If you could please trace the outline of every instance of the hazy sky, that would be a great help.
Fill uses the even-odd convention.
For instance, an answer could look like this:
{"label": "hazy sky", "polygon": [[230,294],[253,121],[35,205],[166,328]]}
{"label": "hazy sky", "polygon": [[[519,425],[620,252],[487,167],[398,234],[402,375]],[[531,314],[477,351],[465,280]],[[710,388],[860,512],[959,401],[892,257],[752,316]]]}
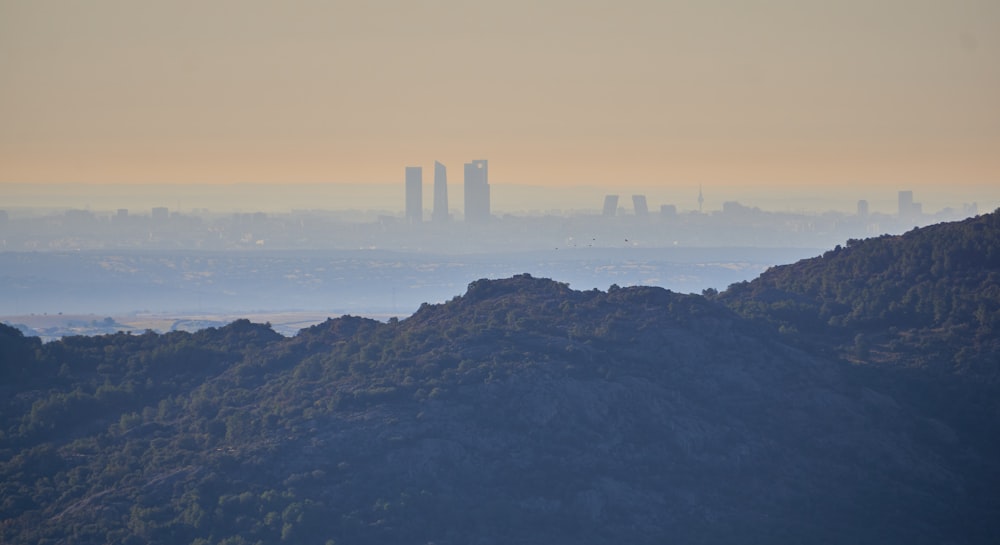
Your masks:
{"label": "hazy sky", "polygon": [[898,188],[958,184],[1000,188],[1000,0],[702,0],[304,1],[0,0],[0,182],[401,182],[405,165],[423,165],[428,179],[435,158],[449,165],[452,182],[461,182],[461,162],[487,157],[493,183],[685,186],[696,184],[794,184],[823,191],[845,186]]}

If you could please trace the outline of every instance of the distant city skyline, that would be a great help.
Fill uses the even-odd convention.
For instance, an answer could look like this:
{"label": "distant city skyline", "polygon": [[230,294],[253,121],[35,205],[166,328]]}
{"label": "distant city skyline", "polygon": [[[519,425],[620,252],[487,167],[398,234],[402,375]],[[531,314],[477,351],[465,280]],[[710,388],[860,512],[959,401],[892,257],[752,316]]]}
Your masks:
{"label": "distant city skyline", "polygon": [[602,212],[588,209],[517,213],[491,213],[479,199],[488,195],[486,161],[465,163],[469,174],[465,181],[473,187],[467,209],[453,211],[458,222],[425,222],[418,198],[421,193],[421,167],[407,167],[403,194],[408,197],[405,211],[334,211],[311,208],[286,212],[222,212],[205,209],[186,211],[160,206],[142,209],[101,211],[83,209],[49,210],[0,210],[0,248],[7,251],[160,250],[222,251],[227,250],[390,250],[455,253],[577,250],[601,248],[758,247],[832,248],[850,239],[898,233],[930,223],[959,220],[978,214],[976,203],[926,213],[912,190],[898,191],[896,213],[868,212],[864,200],[858,200],[856,213],[805,213],[770,211],[731,200],[723,201],[721,209],[704,213],[693,210],[678,211],[676,205],[663,203],[651,214],[644,194],[635,194],[620,200],[617,194],[604,195]]}
{"label": "distant city skyline", "polygon": [[553,1],[386,3],[326,2],[110,2],[0,2],[0,183],[391,183],[403,166],[428,157],[455,166],[474,156],[494,160],[491,183],[554,187],[593,186],[624,195],[662,189],[686,194],[693,185],[809,189],[820,195],[846,187],[895,191],[943,186],[996,191],[1000,178],[1000,2],[908,0],[805,2],[786,0],[687,2],[628,0],[617,3]]}
{"label": "distant city skyline", "polygon": [[[695,185],[679,189],[630,187],[623,190],[608,186],[549,187],[491,182],[491,214],[539,214],[553,212],[589,211],[600,214],[605,195],[620,194],[629,201],[633,194],[645,195],[651,214],[667,204],[680,213],[702,210],[706,213],[722,210],[723,203],[731,201],[768,211],[822,214],[826,212],[857,214],[859,201],[864,200],[870,213],[895,214],[899,211],[899,191],[911,190],[927,215],[947,208],[958,209],[975,202],[982,213],[1000,208],[1000,187],[990,191],[949,186],[925,187],[910,185],[894,188],[841,188],[836,191],[819,191],[808,188],[747,187],[702,185],[703,204],[699,203],[699,187]],[[124,184],[0,184],[0,210],[16,210],[73,209],[114,212],[119,209],[138,211],[160,206],[183,212],[206,210],[218,213],[262,211],[272,213],[306,210],[364,211],[405,215],[405,191],[399,168],[395,182],[380,184],[145,184],[140,186]],[[447,184],[450,214],[463,214],[464,184],[459,181]],[[424,220],[433,216],[433,202],[422,199]],[[434,191],[429,179],[426,188],[425,194]]]}

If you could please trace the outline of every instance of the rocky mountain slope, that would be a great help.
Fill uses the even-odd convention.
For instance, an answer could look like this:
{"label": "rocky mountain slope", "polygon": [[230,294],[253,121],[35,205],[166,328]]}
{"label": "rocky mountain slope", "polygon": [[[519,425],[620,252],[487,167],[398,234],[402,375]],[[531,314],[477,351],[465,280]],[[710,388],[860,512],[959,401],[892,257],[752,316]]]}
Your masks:
{"label": "rocky mountain slope", "polygon": [[[985,243],[985,258],[953,256],[942,271],[919,259],[896,274],[911,245],[938,256],[958,240],[996,240],[1000,227],[995,214],[894,237],[854,242],[821,258],[770,271],[756,281],[707,298],[642,287],[576,292],[559,282],[525,276],[472,282],[465,294],[441,305],[426,305],[408,319],[383,323],[345,315],[285,339],[265,326],[242,321],[204,332],[67,338],[47,345],[0,325],[0,543],[615,543],[824,542],[990,543],[1000,532],[998,420],[989,364],[1000,361],[988,312],[997,307],[995,244]],[[901,322],[892,297],[921,309],[922,287],[908,297],[908,284],[926,282],[951,296],[949,310]],[[854,301],[885,289],[894,295],[867,307]],[[921,344],[924,333],[950,335],[948,343]],[[947,347],[974,349],[968,361]]]}

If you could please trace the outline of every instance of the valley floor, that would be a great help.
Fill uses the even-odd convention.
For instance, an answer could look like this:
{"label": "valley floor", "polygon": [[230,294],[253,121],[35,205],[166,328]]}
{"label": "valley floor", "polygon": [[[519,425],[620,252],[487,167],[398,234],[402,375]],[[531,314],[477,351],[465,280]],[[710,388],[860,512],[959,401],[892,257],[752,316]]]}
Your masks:
{"label": "valley floor", "polygon": [[[0,322],[16,327],[29,336],[39,336],[45,342],[72,335],[99,335],[122,331],[138,333],[150,330],[160,333],[179,330],[192,332],[209,327],[220,327],[240,319],[246,319],[256,323],[270,323],[273,330],[285,336],[294,336],[299,330],[315,325],[335,316],[331,313],[311,311],[262,311],[252,312],[207,313],[203,312],[183,313],[137,313],[106,315],[86,314],[35,314],[0,316]],[[362,312],[361,316],[384,321],[396,315]]]}

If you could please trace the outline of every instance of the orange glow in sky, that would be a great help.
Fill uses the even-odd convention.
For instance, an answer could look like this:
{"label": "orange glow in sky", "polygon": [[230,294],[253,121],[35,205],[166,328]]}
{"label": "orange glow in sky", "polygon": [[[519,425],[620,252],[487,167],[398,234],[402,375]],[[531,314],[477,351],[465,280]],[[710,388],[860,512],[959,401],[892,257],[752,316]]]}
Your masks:
{"label": "orange glow in sky", "polygon": [[28,1],[0,1],[0,182],[218,183],[241,182],[392,182],[401,180],[404,165],[448,164],[456,182],[463,162],[487,157],[494,182],[535,185],[676,186],[709,183],[835,188],[846,184],[893,187],[952,183],[987,189],[1000,187],[1000,2],[987,0],[699,1],[638,0],[368,1]]}

